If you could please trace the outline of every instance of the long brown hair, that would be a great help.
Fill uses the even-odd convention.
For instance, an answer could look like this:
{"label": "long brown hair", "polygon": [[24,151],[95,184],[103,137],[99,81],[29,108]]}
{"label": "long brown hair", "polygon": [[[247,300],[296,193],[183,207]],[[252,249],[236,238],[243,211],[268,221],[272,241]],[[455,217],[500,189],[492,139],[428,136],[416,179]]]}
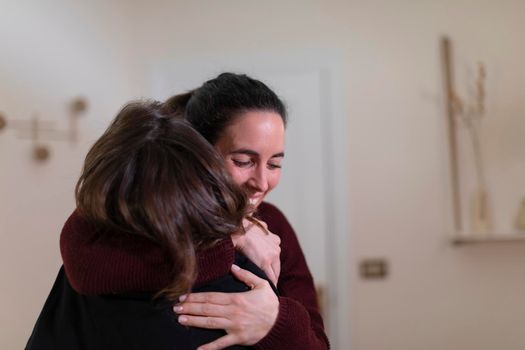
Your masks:
{"label": "long brown hair", "polygon": [[221,157],[208,142],[183,119],[172,114],[166,114],[162,104],[158,102],[143,102],[132,102],[123,108],[105,132],[95,143],[87,154],[82,173],[75,189],[77,206],[83,216],[110,231],[146,237],[164,247],[173,261],[173,281],[160,292],[173,301],[180,295],[189,291],[196,277],[196,265],[195,248],[199,246],[209,246],[221,239],[226,238],[240,228],[247,202],[241,190],[232,182]]}

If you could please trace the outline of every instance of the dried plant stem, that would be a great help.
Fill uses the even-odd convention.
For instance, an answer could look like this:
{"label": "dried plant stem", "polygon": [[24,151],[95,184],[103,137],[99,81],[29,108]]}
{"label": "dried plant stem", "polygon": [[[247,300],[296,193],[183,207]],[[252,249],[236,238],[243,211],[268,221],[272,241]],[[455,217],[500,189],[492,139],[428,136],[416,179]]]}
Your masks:
{"label": "dried plant stem", "polygon": [[478,188],[483,189],[486,187],[486,184],[484,171],[482,155],[480,138],[479,133],[479,128],[473,123],[467,128],[470,135],[470,138],[472,142],[472,148],[474,159]]}

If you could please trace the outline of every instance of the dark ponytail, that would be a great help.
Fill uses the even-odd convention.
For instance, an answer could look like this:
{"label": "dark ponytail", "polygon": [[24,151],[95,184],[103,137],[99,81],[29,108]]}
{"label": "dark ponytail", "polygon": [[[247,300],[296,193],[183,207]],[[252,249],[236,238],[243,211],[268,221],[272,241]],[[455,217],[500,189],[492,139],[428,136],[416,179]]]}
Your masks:
{"label": "dark ponytail", "polygon": [[165,114],[170,115],[184,116],[188,102],[191,98],[193,94],[193,90],[188,92],[177,95],[172,96],[165,101],[162,107],[162,112]]}

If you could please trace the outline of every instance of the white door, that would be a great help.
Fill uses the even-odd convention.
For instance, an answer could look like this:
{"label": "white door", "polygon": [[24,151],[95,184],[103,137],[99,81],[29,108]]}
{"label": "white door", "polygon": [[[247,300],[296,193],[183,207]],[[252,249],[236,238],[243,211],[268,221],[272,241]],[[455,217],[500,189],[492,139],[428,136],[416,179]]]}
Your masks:
{"label": "white door", "polygon": [[324,170],[326,166],[324,159],[322,129],[323,131],[320,92],[319,72],[296,72],[275,76],[269,75],[261,78],[271,86],[284,100],[287,106],[289,114],[289,122],[286,132],[286,148],[280,185],[268,196],[268,201],[274,203],[284,212],[297,233],[311,271],[318,286],[327,286],[326,266],[326,242],[327,230],[325,210],[327,193],[324,182]]}

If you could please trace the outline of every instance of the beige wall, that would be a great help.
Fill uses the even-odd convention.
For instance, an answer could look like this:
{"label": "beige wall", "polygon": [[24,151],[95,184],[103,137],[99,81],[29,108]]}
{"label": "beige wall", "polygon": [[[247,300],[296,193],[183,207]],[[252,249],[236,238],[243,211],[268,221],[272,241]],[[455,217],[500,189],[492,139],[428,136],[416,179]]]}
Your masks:
{"label": "beige wall", "polygon": [[[365,256],[383,256],[389,259],[393,272],[386,282],[365,282],[358,279],[352,267],[352,346],[358,350],[417,349],[522,349],[525,345],[522,328],[525,324],[524,281],[521,267],[525,266],[525,243],[478,246],[452,247],[445,238],[451,229],[450,196],[448,192],[447,149],[438,47],[438,36],[443,33],[450,34],[456,49],[457,86],[465,93],[466,71],[473,68],[479,58],[487,64],[487,116],[484,133],[488,177],[492,190],[496,231],[511,232],[512,219],[525,188],[524,140],[524,105],[521,95],[525,88],[524,71],[519,64],[525,57],[525,47],[519,37],[525,28],[522,15],[525,6],[523,2],[421,1],[373,1],[354,6],[348,19],[360,39],[352,41],[349,63],[350,154],[351,172],[351,249],[353,262]],[[462,169],[466,161],[462,156]]]}
{"label": "beige wall", "polygon": [[49,142],[52,154],[50,161],[45,164],[37,164],[31,160],[31,142],[17,138],[14,130],[0,130],[0,272],[1,278],[0,349],[19,349],[23,348],[55,278],[61,262],[58,245],[59,232],[65,219],[74,207],[73,187],[78,177],[87,147],[99,135],[122,104],[137,93],[134,78],[136,70],[130,54],[129,18],[116,2],[109,4],[105,1],[2,1],[0,5],[0,109],[8,118],[27,119],[37,112],[41,119],[54,121],[61,130],[67,127],[67,104],[78,95],[87,97],[90,107],[81,121],[80,142],[76,144]]}
{"label": "beige wall", "polygon": [[[82,142],[71,148],[67,144],[51,143],[54,154],[49,164],[37,165],[29,160],[30,142],[16,139],[13,131],[0,133],[0,221],[2,285],[0,347],[14,350],[24,345],[60,264],[57,234],[73,203],[72,190],[86,150],[124,101],[147,92],[147,84],[152,67],[171,57],[233,53],[337,49],[347,56],[350,189],[350,255],[349,278],[351,282],[351,348],[357,350],[458,349],[520,349],[524,348],[525,283],[521,269],[525,264],[525,243],[461,247],[452,247],[446,240],[451,228],[450,198],[448,193],[447,150],[438,44],[439,34],[448,33],[457,46],[456,59],[459,86],[463,87],[469,69],[479,58],[485,61],[488,69],[486,139],[487,168],[492,191],[496,229],[507,232],[519,198],[525,194],[523,97],[525,48],[522,43],[524,3],[519,1],[475,2],[466,0],[452,1],[243,1],[111,1],[85,1],[75,5],[65,1],[0,1],[0,110],[12,117],[26,118],[35,112],[64,126],[64,105],[72,96],[85,95],[92,106],[82,123]],[[366,282],[356,276],[357,261],[366,256],[388,257],[393,271],[386,281]]]}

